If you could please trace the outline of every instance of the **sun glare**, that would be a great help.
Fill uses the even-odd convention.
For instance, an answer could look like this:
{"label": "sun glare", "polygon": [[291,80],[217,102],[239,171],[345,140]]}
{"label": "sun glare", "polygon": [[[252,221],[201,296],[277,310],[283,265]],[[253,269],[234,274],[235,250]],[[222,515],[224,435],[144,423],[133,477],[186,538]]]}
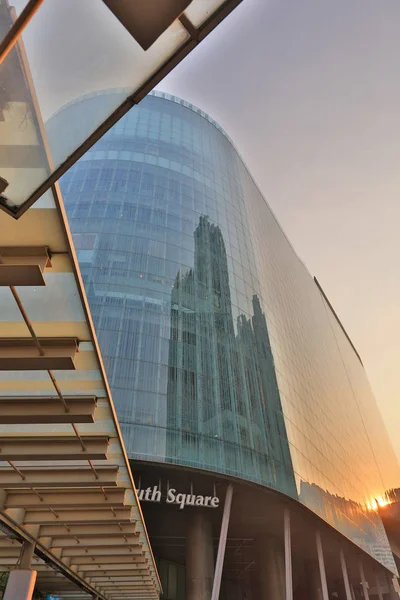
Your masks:
{"label": "sun glare", "polygon": [[383,498],[382,496],[378,496],[367,502],[367,507],[369,510],[373,510],[375,511],[382,507],[389,505],[391,503],[389,499],[387,498]]}

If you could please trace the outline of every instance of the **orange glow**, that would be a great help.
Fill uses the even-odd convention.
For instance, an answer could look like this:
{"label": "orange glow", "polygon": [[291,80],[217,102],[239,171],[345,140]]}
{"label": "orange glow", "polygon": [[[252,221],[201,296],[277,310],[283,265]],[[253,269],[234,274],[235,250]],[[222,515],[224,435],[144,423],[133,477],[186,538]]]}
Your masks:
{"label": "orange glow", "polygon": [[375,511],[379,509],[379,507],[383,507],[388,505],[392,503],[391,502],[387,497],[385,498],[381,496],[378,496],[367,502],[367,507],[369,510],[373,510]]}
{"label": "orange glow", "polygon": [[387,498],[379,497],[375,499],[377,500],[376,501],[379,506],[379,507],[383,507],[391,503]]}

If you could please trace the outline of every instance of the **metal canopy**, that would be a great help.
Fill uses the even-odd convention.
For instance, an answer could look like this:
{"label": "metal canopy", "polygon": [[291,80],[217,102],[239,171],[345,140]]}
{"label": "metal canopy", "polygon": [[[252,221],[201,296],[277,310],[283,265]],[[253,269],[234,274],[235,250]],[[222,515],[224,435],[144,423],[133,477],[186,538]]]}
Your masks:
{"label": "metal canopy", "polygon": [[[161,0],[139,0],[135,2],[104,0],[45,0],[24,30],[20,41],[7,56],[0,67],[0,174],[1,180],[0,207],[17,219],[121,117],[150,91],[226,17],[242,0],[164,0],[162,10],[147,11],[146,7],[154,6]],[[110,96],[109,104],[99,102],[80,124],[79,133],[72,136],[65,132],[68,142],[61,157],[56,147],[49,147],[39,118],[45,122],[63,105],[87,94],[111,88],[125,89],[124,97]],[[27,0],[13,0],[16,10],[10,8],[11,0],[0,0],[0,42],[25,5]],[[30,93],[26,94],[26,83],[18,74],[18,64],[22,64],[29,83]],[[58,156],[54,163],[52,155]]]}
{"label": "metal canopy", "polygon": [[123,598],[156,600],[160,593],[160,584],[107,382],[78,268],[62,203],[55,186],[18,221],[0,210],[1,247],[0,252],[0,528],[0,572],[14,570],[20,565],[21,545],[24,541],[35,545],[31,568],[38,570],[38,590],[54,594],[61,599],[78,600],[95,595],[102,599],[118,600]]}

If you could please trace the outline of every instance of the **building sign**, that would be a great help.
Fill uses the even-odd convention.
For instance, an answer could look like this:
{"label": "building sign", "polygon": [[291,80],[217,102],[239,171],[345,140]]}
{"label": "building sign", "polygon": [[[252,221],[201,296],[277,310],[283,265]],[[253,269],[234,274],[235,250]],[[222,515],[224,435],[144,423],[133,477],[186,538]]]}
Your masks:
{"label": "building sign", "polygon": [[218,508],[220,502],[219,498],[215,495],[215,490],[213,496],[209,496],[198,494],[194,494],[192,489],[190,493],[185,493],[179,492],[174,488],[167,486],[167,490],[166,495],[162,496],[161,484],[141,489],[141,487],[137,488],[137,493],[140,501],[157,502],[165,501],[168,504],[174,504],[178,505],[180,510],[184,509],[187,506]]}

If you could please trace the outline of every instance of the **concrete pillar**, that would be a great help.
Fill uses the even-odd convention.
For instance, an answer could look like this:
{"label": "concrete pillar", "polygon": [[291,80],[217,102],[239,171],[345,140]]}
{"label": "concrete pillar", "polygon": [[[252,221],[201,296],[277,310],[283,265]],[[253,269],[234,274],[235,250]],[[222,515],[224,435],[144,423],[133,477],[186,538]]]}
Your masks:
{"label": "concrete pillar", "polygon": [[277,539],[268,536],[264,536],[257,539],[257,568],[259,575],[259,579],[260,591],[259,600],[285,600],[285,566],[284,549]]}
{"label": "concrete pillar", "polygon": [[214,571],[214,560],[212,530],[212,526],[206,511],[188,511],[187,533],[186,540],[186,600],[210,600],[212,592]]}
{"label": "concrete pillar", "polygon": [[35,586],[37,571],[26,569],[17,569],[10,572],[3,600],[32,600],[32,598]]}

